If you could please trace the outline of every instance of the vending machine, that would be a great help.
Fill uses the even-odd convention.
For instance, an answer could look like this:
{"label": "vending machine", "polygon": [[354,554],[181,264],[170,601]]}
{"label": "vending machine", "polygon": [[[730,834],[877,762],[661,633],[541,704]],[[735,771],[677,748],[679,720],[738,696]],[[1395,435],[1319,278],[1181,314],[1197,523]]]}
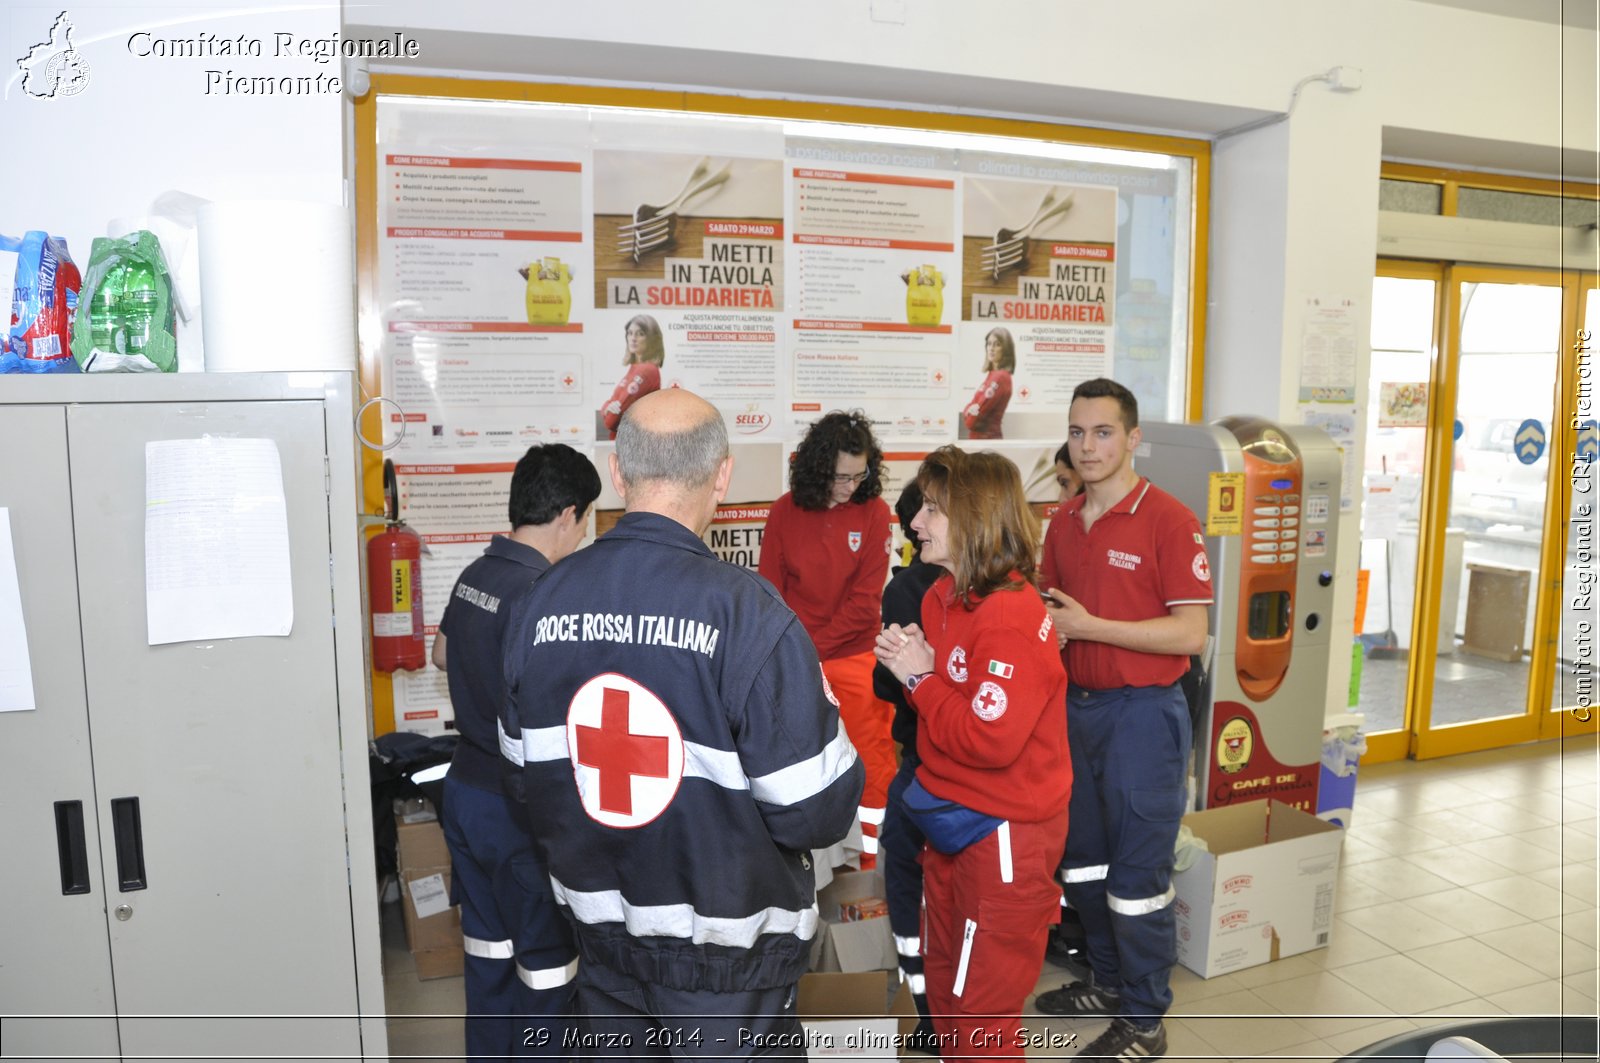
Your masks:
{"label": "vending machine", "polygon": [[1269,797],[1309,811],[1315,811],[1331,647],[1341,452],[1320,428],[1281,425],[1255,417],[1226,417],[1212,424],[1144,423],[1136,463],[1139,472],[1189,506],[1204,527],[1214,589],[1207,672],[1195,731],[1197,806],[1204,808]]}

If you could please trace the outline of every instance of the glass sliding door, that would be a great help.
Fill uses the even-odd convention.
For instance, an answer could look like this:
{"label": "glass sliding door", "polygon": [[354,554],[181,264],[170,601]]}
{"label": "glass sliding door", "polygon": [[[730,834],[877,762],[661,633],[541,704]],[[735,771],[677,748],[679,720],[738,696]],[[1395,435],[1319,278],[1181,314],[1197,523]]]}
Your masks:
{"label": "glass sliding door", "polygon": [[1576,313],[1577,288],[1559,273],[1454,266],[1444,276],[1446,348],[1431,421],[1439,452],[1430,466],[1440,481],[1429,494],[1431,524],[1422,590],[1422,624],[1440,651],[1429,666],[1412,672],[1414,755],[1427,758],[1533,740],[1544,734],[1556,664],[1555,641],[1565,574],[1564,525],[1551,501],[1565,497],[1573,435],[1567,428],[1563,385],[1572,361],[1567,342]]}
{"label": "glass sliding door", "polygon": [[1364,714],[1370,761],[1398,759],[1409,751],[1408,691],[1413,660],[1426,661],[1429,656],[1413,654],[1413,640],[1429,404],[1428,389],[1437,352],[1436,323],[1442,266],[1385,261],[1374,281],[1369,386],[1362,496],[1361,567],[1366,574],[1367,593],[1357,627],[1362,650],[1359,709]]}
{"label": "glass sliding door", "polygon": [[[1600,462],[1589,466],[1588,455],[1599,449],[1592,350],[1579,354],[1580,337],[1600,322],[1595,276],[1384,261],[1375,280],[1362,507],[1362,565],[1368,584],[1359,626],[1362,655],[1359,708],[1366,716],[1370,762],[1463,752],[1595,729],[1595,615],[1596,510],[1600,508]],[[1579,418],[1580,385],[1591,412]]]}

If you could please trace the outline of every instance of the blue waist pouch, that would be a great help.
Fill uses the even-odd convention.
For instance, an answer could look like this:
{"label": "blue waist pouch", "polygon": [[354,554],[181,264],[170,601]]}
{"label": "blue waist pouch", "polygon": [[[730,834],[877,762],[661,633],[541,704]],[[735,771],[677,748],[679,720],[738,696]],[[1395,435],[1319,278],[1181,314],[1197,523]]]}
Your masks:
{"label": "blue waist pouch", "polygon": [[924,834],[930,846],[944,855],[953,855],[994,832],[1004,820],[969,808],[956,802],[938,797],[927,790],[915,777],[902,793],[902,802],[910,818]]}

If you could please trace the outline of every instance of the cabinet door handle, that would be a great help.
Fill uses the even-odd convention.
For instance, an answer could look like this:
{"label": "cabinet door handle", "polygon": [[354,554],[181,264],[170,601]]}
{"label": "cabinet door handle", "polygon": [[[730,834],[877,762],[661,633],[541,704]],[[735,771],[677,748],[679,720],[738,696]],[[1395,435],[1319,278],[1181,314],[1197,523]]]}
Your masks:
{"label": "cabinet door handle", "polygon": [[62,895],[88,894],[91,890],[88,873],[87,856],[83,823],[83,807],[81,801],[56,801],[54,810]]}
{"label": "cabinet door handle", "polygon": [[137,797],[112,799],[111,807],[120,893],[146,889],[148,884],[145,870],[139,802]]}

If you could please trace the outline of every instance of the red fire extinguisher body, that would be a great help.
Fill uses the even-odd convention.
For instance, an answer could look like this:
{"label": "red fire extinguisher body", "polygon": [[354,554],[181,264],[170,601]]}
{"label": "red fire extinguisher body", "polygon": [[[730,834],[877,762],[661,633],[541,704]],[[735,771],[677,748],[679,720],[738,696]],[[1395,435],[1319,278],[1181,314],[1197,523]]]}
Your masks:
{"label": "red fire extinguisher body", "polygon": [[402,522],[394,522],[368,542],[369,601],[372,620],[372,648],[373,666],[376,671],[420,670],[426,665],[420,561],[422,544],[419,536]]}

